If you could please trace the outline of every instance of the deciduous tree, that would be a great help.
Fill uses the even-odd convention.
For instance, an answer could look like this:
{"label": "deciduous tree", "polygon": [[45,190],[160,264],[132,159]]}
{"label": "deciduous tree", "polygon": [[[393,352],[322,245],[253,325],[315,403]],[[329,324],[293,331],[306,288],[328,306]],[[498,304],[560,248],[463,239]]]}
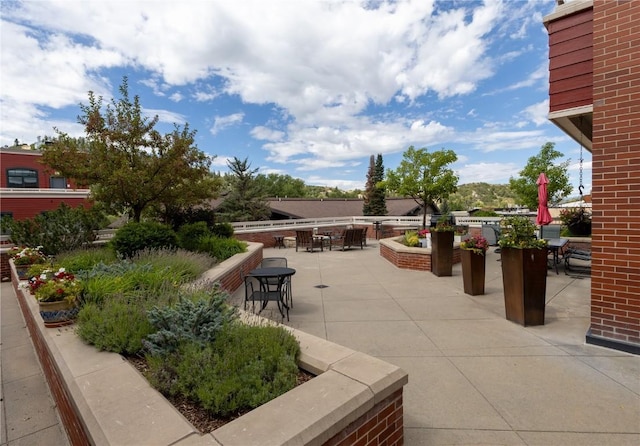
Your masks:
{"label": "deciduous tree", "polygon": [[517,196],[521,204],[531,209],[536,209],[538,204],[538,186],[536,182],[541,172],[545,173],[549,181],[547,186],[548,200],[549,205],[553,205],[558,203],[570,194],[573,188],[570,183],[567,171],[570,161],[568,160],[559,164],[554,164],[554,160],[563,157],[562,153],[554,149],[555,144],[547,141],[542,147],[538,154],[529,158],[527,163],[523,169],[519,173],[520,177],[518,179],[511,177],[509,181],[509,185],[512,190]]}
{"label": "deciduous tree", "polygon": [[457,160],[456,154],[451,150],[441,150],[430,152],[425,148],[416,149],[411,145],[403,155],[403,159],[396,170],[388,170],[384,184],[389,190],[401,195],[413,198],[422,208],[422,226],[426,228],[426,220],[427,208],[435,202],[447,199],[450,194],[457,191],[458,176],[447,166]]}
{"label": "deciduous tree", "polygon": [[134,221],[139,221],[144,210],[153,205],[194,205],[216,196],[217,189],[209,170],[211,158],[196,148],[194,141],[195,131],[190,130],[187,123],[182,129],[177,124],[171,133],[162,134],[154,128],[158,121],[158,117],[144,117],[138,95],[130,101],[126,76],[119,89],[121,97],[117,102],[114,98],[103,110],[103,99],[89,92],[89,105],[80,105],[82,113],[77,120],[85,126],[86,138],[74,138],[56,129],[57,137],[54,142],[43,147],[43,163],[65,176],[76,179],[80,184],[90,185],[92,197],[114,213],[129,212]]}

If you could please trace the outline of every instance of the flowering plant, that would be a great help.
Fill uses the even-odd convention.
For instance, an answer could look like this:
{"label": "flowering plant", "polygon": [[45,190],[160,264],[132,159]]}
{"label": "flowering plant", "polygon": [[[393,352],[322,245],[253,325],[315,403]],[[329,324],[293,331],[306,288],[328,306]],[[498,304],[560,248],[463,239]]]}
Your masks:
{"label": "flowering plant", "polygon": [[423,229],[418,231],[418,237],[421,238],[426,238],[429,233],[430,235],[430,233],[429,229]]}
{"label": "flowering plant", "polygon": [[480,236],[472,236],[467,239],[462,241],[460,244],[460,249],[470,250],[477,254],[485,255],[485,254],[489,247],[488,241],[484,237]]}
{"label": "flowering plant", "polygon": [[591,223],[591,214],[581,207],[582,208],[572,208],[562,209],[560,212],[560,219],[564,225],[569,226],[573,224],[580,223]]}
{"label": "flowering plant", "polygon": [[45,263],[47,259],[42,251],[42,246],[39,246],[35,248],[27,247],[16,247],[12,248],[9,252],[9,256],[13,259],[15,265],[27,265],[41,263]]}
{"label": "flowering plant", "polygon": [[29,284],[30,288],[34,293],[37,300],[41,302],[57,302],[65,300],[72,302],[76,300],[82,291],[83,287],[81,281],[75,278],[72,273],[66,272],[64,268],[60,268],[57,272],[53,273],[47,272],[43,272],[40,276],[32,278]]}
{"label": "flowering plant", "polygon": [[419,246],[420,243],[418,234],[414,231],[407,231],[404,236],[403,241],[403,243],[407,246],[411,247],[415,247]]}

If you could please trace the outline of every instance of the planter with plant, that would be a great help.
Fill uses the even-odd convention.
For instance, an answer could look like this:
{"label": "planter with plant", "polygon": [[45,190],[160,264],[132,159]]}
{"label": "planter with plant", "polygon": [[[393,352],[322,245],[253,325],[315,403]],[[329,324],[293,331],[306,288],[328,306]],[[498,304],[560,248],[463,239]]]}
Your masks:
{"label": "planter with plant", "polygon": [[425,228],[426,229],[423,229],[418,231],[419,243],[421,247],[431,249],[432,245],[431,244],[431,235],[430,230]]}
{"label": "planter with plant", "polygon": [[48,260],[42,251],[42,247],[39,246],[34,248],[30,247],[14,247],[9,252],[9,257],[13,260],[19,280],[27,280],[29,277],[28,272],[31,267],[36,264],[43,264]]}
{"label": "planter with plant", "polygon": [[485,282],[486,252],[489,246],[487,240],[481,236],[472,236],[460,243],[464,293],[471,295],[480,295],[484,294]]}
{"label": "planter with plant", "polygon": [[570,208],[561,210],[560,215],[560,219],[565,227],[566,226],[572,236],[582,237],[591,235],[591,229],[592,225],[591,214],[581,207],[579,208]]}
{"label": "planter with plant", "polygon": [[452,276],[453,256],[453,249],[454,233],[455,227],[451,224],[448,216],[443,216],[431,230],[432,255],[431,260],[432,273],[439,277],[446,276]]}
{"label": "planter with plant", "polygon": [[505,217],[501,222],[501,235],[498,243],[501,248],[501,258],[504,292],[506,318],[523,326],[544,325],[547,268],[547,246],[546,241],[537,239],[535,235],[536,226],[529,218],[522,216]]}
{"label": "planter with plant", "polygon": [[64,268],[60,268],[57,272],[53,273],[46,271],[41,274],[30,279],[29,284],[29,289],[35,296],[38,302],[40,314],[46,327],[57,327],[70,324],[74,321],[79,311],[78,302],[83,290],[83,286],[80,280],[76,278],[74,274],[67,272]]}

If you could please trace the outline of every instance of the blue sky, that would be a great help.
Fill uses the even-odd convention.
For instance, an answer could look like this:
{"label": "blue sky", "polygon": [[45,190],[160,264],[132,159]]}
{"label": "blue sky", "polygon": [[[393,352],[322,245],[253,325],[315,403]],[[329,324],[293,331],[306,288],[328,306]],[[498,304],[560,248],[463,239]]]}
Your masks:
{"label": "blue sky", "polygon": [[[408,146],[455,150],[459,160],[452,166],[463,184],[474,182],[507,183],[548,140],[571,161],[569,172],[577,196],[579,146],[545,118],[548,112],[548,38],[541,19],[555,10],[555,0],[444,0],[370,1],[297,0],[125,1],[38,0],[2,2],[0,145],[12,145],[15,139],[31,144],[40,135],[53,135],[54,127],[78,137],[84,133],[76,119],[90,90],[108,100],[116,96],[124,74],[129,78],[130,95],[138,94],[146,114],[160,116],[159,130],[170,131],[175,123],[197,130],[197,147],[214,158],[212,170],[226,172],[226,159],[246,157],[259,172],[287,174],[311,184],[345,189],[364,188],[370,155],[382,154],[385,168],[396,168]],[[591,190],[591,154],[584,150],[584,192]]]}

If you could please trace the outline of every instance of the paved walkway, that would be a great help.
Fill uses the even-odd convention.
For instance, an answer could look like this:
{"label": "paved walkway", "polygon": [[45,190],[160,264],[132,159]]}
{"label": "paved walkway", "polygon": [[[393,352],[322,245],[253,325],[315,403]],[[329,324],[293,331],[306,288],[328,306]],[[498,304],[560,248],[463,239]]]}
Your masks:
{"label": "paved walkway", "polygon": [[[585,334],[589,325],[590,299],[590,279],[567,277],[561,267],[559,276],[552,271],[548,274],[546,320],[545,326],[525,328],[505,320],[499,255],[490,251],[487,260],[486,295],[470,296],[463,293],[460,265],[454,266],[453,277],[437,277],[430,273],[398,269],[380,257],[377,241],[370,241],[368,248],[348,251],[296,252],[294,248],[264,250],[264,256],[284,256],[297,271],[293,279],[293,307],[288,325],[400,366],[410,374],[404,394],[405,445],[640,445],[640,357],[585,344]],[[280,320],[280,314],[272,308],[270,317]],[[239,291],[233,299],[241,299]]]}
{"label": "paved walkway", "polygon": [[1,380],[0,401],[0,446],[57,446],[69,445],[34,349],[13,289],[10,282],[3,282],[0,286],[0,376]]}
{"label": "paved walkway", "polygon": [[[289,325],[401,366],[410,376],[404,394],[405,445],[640,445],[640,357],[584,344],[584,338],[589,322],[590,279],[548,274],[546,325],[525,328],[505,320],[499,255],[488,253],[486,295],[473,297],[463,294],[460,266],[455,266],[453,276],[438,278],[430,273],[397,269],[379,256],[376,241],[363,250],[306,253],[292,248],[264,250],[265,256],[285,256],[297,271],[293,279],[294,304]],[[67,444],[10,284],[2,282],[0,311],[1,445],[63,445]],[[269,307],[265,312],[280,320],[278,312]]]}

